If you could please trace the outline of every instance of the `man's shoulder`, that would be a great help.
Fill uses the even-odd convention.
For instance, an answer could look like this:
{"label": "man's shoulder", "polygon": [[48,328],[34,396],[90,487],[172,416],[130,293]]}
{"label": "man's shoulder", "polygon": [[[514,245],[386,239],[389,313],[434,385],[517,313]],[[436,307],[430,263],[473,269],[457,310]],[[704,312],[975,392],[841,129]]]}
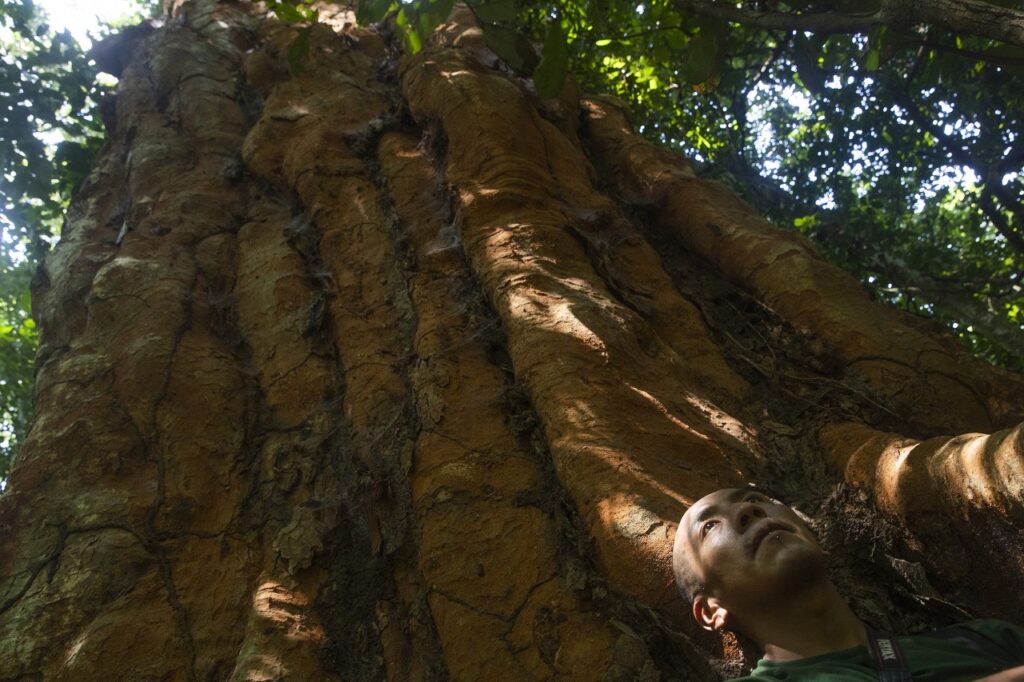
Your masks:
{"label": "man's shoulder", "polygon": [[1004,637],[1009,636],[1024,637],[1024,628],[1011,622],[995,619],[977,619],[956,624],[949,627],[956,628],[967,628],[983,634]]}
{"label": "man's shoulder", "polygon": [[954,624],[941,629],[956,628],[966,628],[982,632],[1002,632],[1008,630],[1020,632],[1024,632],[1024,628],[1020,626],[1004,620],[994,619],[975,619]]}
{"label": "man's shoulder", "polygon": [[748,676],[737,679],[741,681],[760,682],[767,680],[783,679],[792,682],[804,680],[816,682],[855,682],[861,680],[877,681],[877,677],[866,649],[862,647],[856,647],[822,655],[783,662],[760,660]]}
{"label": "man's shoulder", "polygon": [[[1024,663],[1024,628],[1005,621],[989,619],[980,619],[957,624],[936,630],[898,637],[898,640],[921,670],[938,669],[957,670],[949,679],[974,679],[969,669],[972,664],[968,659],[973,655],[977,660],[996,661],[1009,665]],[[790,681],[837,682],[861,680],[878,680],[878,675],[868,651],[864,646],[817,656],[785,662],[760,661],[748,676],[737,678],[736,682],[762,682],[766,680],[783,679]],[[987,672],[978,667],[977,673]]]}
{"label": "man's shoulder", "polygon": [[996,659],[1017,663],[1024,662],[1024,628],[1009,622],[995,619],[978,619],[953,625],[935,631],[923,633],[920,636],[957,641],[958,639],[966,642],[974,648],[979,648]]}

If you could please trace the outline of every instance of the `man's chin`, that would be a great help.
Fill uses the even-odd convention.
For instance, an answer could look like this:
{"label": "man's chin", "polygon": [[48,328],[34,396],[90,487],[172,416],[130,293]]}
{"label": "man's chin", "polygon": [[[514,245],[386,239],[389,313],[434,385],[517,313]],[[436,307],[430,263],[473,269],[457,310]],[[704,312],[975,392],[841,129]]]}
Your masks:
{"label": "man's chin", "polygon": [[[775,583],[778,589],[791,589],[796,585],[804,585],[820,579],[827,580],[827,574],[825,556],[819,547],[791,533],[784,533],[785,537],[774,540],[770,535],[756,550],[755,559],[768,582]],[[766,547],[764,544],[772,541],[774,545]]]}

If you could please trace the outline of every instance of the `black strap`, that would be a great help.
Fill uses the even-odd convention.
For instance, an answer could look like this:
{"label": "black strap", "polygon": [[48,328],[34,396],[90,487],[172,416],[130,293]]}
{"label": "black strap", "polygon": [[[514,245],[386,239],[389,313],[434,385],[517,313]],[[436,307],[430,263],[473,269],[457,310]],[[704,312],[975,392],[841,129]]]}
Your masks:
{"label": "black strap", "polygon": [[1005,668],[1020,665],[1021,661],[1019,657],[999,643],[980,633],[962,624],[958,624],[942,629],[922,634],[929,637],[945,640],[957,646],[975,651],[984,655]]}
{"label": "black strap", "polygon": [[912,682],[912,675],[901,649],[895,637],[869,628],[867,632],[869,645],[879,677],[880,682]]}

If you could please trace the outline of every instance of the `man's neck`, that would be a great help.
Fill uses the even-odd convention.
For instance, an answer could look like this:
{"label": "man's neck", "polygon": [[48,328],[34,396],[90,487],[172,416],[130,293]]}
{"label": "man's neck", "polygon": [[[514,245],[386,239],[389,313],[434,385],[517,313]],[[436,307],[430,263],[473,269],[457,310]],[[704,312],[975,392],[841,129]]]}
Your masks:
{"label": "man's neck", "polygon": [[790,599],[763,612],[749,633],[762,647],[766,660],[775,661],[793,660],[842,650],[868,643],[865,626],[856,616],[831,582],[827,581],[821,585],[804,591],[798,599]]}

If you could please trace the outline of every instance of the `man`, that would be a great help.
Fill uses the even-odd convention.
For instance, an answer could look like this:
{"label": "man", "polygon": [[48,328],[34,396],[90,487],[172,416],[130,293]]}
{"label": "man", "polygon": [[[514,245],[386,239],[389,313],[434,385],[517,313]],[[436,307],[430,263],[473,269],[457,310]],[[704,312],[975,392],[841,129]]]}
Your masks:
{"label": "man", "polygon": [[890,681],[923,680],[1005,682],[1024,679],[1024,629],[999,621],[975,621],[924,635],[892,637],[870,630],[857,618],[827,575],[825,555],[816,539],[794,510],[754,489],[723,489],[703,497],[683,515],[675,539],[672,562],[677,585],[691,604],[694,618],[708,631],[728,630],[747,636],[761,648],[764,656],[746,680],[785,679],[789,681],[876,680]]}

